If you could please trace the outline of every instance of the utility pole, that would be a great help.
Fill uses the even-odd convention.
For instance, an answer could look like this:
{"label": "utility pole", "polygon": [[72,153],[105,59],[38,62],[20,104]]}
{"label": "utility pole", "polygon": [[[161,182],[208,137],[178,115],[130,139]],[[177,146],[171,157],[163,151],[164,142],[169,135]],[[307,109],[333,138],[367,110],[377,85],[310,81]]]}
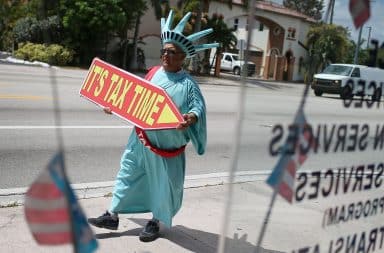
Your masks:
{"label": "utility pole", "polygon": [[360,47],[361,38],[363,27],[363,25],[361,25],[359,32],[358,39],[355,50],[354,59],[354,64],[358,64],[358,55]]}
{"label": "utility pole", "polygon": [[[362,32],[364,25],[361,25],[359,32],[358,39],[356,46],[354,58],[354,64],[358,64],[358,55],[360,47],[361,38]],[[376,1],[372,0],[370,2],[370,3],[374,3]],[[367,43],[367,48],[368,46],[369,40]],[[370,9],[372,6],[371,4],[371,6]],[[332,1],[334,0],[330,0]]]}
{"label": "utility pole", "polygon": [[370,26],[366,28],[368,28],[369,29],[367,43],[366,49],[370,48],[369,47],[371,34],[372,27]]}
{"label": "utility pole", "polygon": [[335,0],[330,0],[331,8],[330,20],[330,24],[334,24],[333,23],[334,10]]}

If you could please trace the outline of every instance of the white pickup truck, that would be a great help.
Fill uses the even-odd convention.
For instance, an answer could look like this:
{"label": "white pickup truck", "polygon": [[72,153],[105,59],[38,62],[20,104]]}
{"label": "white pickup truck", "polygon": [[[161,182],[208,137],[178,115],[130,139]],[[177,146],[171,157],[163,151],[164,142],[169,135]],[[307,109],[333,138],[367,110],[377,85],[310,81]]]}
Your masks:
{"label": "white pickup truck", "polygon": [[313,89],[316,96],[320,96],[324,93],[328,93],[339,94],[342,99],[351,98],[355,95],[362,96],[371,96],[372,101],[380,101],[381,97],[384,93],[384,70],[376,68],[368,67],[363,65],[343,64],[331,64],[320,73],[315,75],[311,87]]}
{"label": "white pickup truck", "polygon": [[[233,72],[236,75],[240,75],[242,70],[242,66],[247,66],[247,72],[248,76],[254,75],[256,70],[256,67],[254,62],[248,61],[247,64],[242,60],[239,59],[239,55],[237,54],[225,52],[221,54],[221,64],[220,70]],[[216,58],[212,58],[214,59],[211,59],[211,66],[214,67]]]}

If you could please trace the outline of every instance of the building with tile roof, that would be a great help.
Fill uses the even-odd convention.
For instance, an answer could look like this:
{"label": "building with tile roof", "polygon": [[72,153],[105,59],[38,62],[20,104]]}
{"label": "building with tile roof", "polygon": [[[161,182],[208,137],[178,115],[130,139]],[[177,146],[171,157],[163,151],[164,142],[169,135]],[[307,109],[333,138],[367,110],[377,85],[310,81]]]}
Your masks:
{"label": "building with tile roof", "polygon": [[[270,1],[256,1],[254,8],[255,25],[252,31],[252,35],[251,42],[249,46],[249,59],[256,63],[256,73],[260,78],[273,80],[300,81],[304,79],[304,65],[308,55],[305,45],[306,41],[306,37],[311,25],[316,22],[313,18]],[[248,11],[243,8],[242,1],[238,0],[234,0],[232,8],[222,1],[210,1],[208,13],[210,17],[213,13],[222,14],[227,25],[236,29],[234,33],[238,40],[247,40],[248,28]],[[144,50],[146,55],[146,65],[151,66],[159,63],[160,33],[160,21],[155,19],[153,9],[149,8],[147,12],[141,19],[140,36],[145,45],[141,46]],[[176,1],[170,1],[171,6],[174,6]],[[238,50],[234,48],[234,53]]]}

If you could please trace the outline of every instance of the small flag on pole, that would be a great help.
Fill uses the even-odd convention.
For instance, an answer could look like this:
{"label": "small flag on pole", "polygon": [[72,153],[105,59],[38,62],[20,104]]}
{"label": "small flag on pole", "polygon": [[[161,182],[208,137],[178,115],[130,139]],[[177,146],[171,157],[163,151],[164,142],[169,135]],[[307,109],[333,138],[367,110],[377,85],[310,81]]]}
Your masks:
{"label": "small flag on pole", "polygon": [[90,253],[97,249],[97,242],[91,229],[88,224],[69,182],[64,173],[64,166],[63,155],[59,151],[49,163],[46,169],[43,170],[38,177],[32,184],[26,194],[25,203],[25,216],[31,232],[38,244],[55,245],[70,243],[74,244],[75,253]]}
{"label": "small flag on pole", "polygon": [[370,16],[370,0],[350,0],[349,3],[349,8],[354,24],[356,29],[360,28],[369,18]]}
{"label": "small flag on pole", "polygon": [[[294,121],[294,125],[298,128],[297,134],[298,133],[297,139],[296,146],[293,148],[294,152],[287,151],[293,149],[289,147],[290,143],[287,141],[282,148],[282,154],[278,162],[270,175],[267,180],[267,184],[276,189],[279,194],[285,199],[289,202],[292,203],[294,191],[294,186],[296,171],[304,162],[307,158],[307,152],[303,152],[300,147],[313,147],[314,141],[311,131],[306,131],[309,129],[307,123],[305,116],[302,109],[299,109]],[[287,140],[290,139],[292,139],[290,135]]]}

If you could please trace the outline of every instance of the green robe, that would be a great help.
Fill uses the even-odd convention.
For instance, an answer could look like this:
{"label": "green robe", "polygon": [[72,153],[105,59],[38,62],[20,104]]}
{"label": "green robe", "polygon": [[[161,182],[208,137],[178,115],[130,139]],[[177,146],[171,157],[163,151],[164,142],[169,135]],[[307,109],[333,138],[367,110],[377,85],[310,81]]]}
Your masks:
{"label": "green robe", "polygon": [[[171,227],[173,217],[178,211],[182,204],[186,164],[184,151],[176,157],[166,158],[158,155],[154,153],[142,144],[138,138],[136,132],[132,131],[121,159],[121,165],[115,183],[110,210],[116,213],[137,213],[152,212],[154,217],[164,223],[167,227]],[[197,122],[184,130],[169,129],[165,130],[149,130],[145,132],[153,146],[161,149],[170,150],[176,149],[186,144],[191,141],[197,153],[202,155],[205,151],[207,137],[206,122],[206,111],[205,102],[201,92],[198,86],[191,76],[184,71],[175,73],[165,72],[161,67],[154,75],[150,82],[161,87],[166,91],[182,114],[193,112],[198,118]]]}

